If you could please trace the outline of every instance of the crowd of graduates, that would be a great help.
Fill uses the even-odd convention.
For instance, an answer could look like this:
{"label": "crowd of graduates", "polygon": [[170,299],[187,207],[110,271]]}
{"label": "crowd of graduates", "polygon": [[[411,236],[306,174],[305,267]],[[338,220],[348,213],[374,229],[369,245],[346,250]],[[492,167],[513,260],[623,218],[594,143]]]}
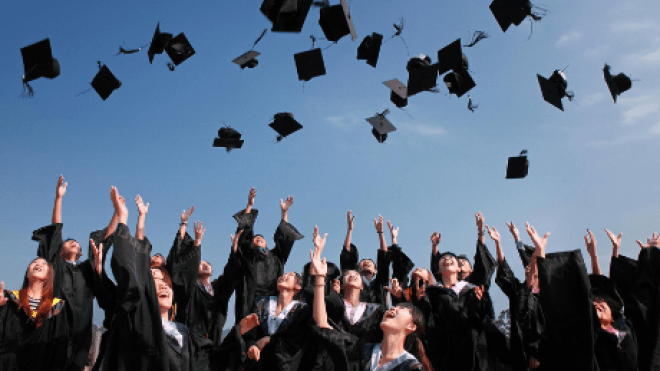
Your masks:
{"label": "crowd of graduates", "polygon": [[[251,188],[246,208],[233,215],[238,224],[226,264],[215,279],[213,266],[201,258],[201,243],[206,229],[200,221],[193,225],[194,237],[187,232],[194,206],[182,212],[180,225],[167,258],[155,253],[143,230],[149,206],[137,195],[138,224],[133,235],[128,227],[126,201],[113,186],[110,193],[114,211],[108,226],[89,235],[89,260],[80,261],[82,247],[75,239],[62,240],[62,201],[68,185],[59,177],[51,225],[35,230],[32,239],[38,242],[37,256],[28,266],[22,287],[14,291],[0,287],[0,370],[72,370],[207,370],[350,371],[621,370],[655,370],[660,368],[659,316],[660,234],[655,234],[644,243],[637,241],[641,249],[637,260],[619,255],[621,236],[606,230],[613,246],[609,277],[602,275],[596,253],[596,239],[590,230],[584,240],[593,271],[589,276],[580,250],[546,253],[549,232],[541,237],[529,223],[525,228],[534,246],[524,245],[514,222],[507,223],[525,270],[524,278],[516,278],[503,252],[499,230],[486,226],[481,212],[475,215],[477,231],[476,253],[472,262],[465,256],[440,251],[441,233],[432,233],[430,269],[416,267],[397,242],[398,229],[378,216],[373,223],[380,242],[376,260],[360,259],[357,247],[351,243],[354,216],[347,214],[347,234],[336,266],[324,254],[326,239],[315,227],[310,261],[300,273],[283,271],[295,242],[304,236],[287,220],[293,197],[281,201],[281,220],[274,234],[275,246],[269,247],[264,237],[253,230],[259,211],[253,208],[257,190]],[[492,275],[498,288],[509,298],[510,330],[508,337],[496,324],[490,294]],[[92,326],[94,298],[105,314],[100,344],[93,345]],[[228,334],[223,336],[230,296],[235,295],[235,319]],[[106,273],[106,257],[111,247],[112,280]],[[494,242],[495,258],[486,247],[486,234]]]}

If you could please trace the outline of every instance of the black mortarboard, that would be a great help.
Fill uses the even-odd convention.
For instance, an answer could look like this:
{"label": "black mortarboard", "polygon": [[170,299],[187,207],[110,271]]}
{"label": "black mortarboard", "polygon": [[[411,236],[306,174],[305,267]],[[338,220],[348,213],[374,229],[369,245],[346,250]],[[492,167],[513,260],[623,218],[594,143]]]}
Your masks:
{"label": "black mortarboard", "polygon": [[365,120],[373,126],[372,133],[379,143],[383,143],[387,138],[387,133],[397,130],[385,116],[388,112],[387,110],[384,112],[376,115]]}
{"label": "black mortarboard", "polygon": [[409,73],[407,89],[407,96],[409,97],[423,91],[429,90],[433,88],[437,85],[437,80],[438,74],[436,65],[431,65],[429,56],[420,55],[410,59],[408,62],[406,67]]}
{"label": "black mortarboard", "polygon": [[462,52],[461,40],[459,38],[441,49],[437,52],[438,58],[438,73],[441,75],[451,70],[463,69],[467,70],[467,59]]}
{"label": "black mortarboard", "polygon": [[175,37],[165,46],[165,50],[175,66],[177,66],[195,54],[195,51],[183,33],[180,33]]}
{"label": "black mortarboard", "polygon": [[308,13],[312,4],[313,0],[264,0],[261,6],[261,11],[273,24],[272,31],[277,32],[301,32]]}
{"label": "black mortarboard", "polygon": [[527,176],[529,163],[526,156],[527,150],[522,150],[519,156],[515,157],[509,157],[506,172],[505,179],[514,179],[523,178]]}
{"label": "black mortarboard", "polygon": [[278,113],[274,115],[274,120],[269,126],[276,131],[280,135],[276,138],[278,142],[282,140],[285,137],[303,128],[304,127],[293,118],[293,114],[288,112],[284,112],[282,113]]}
{"label": "black mortarboard", "polygon": [[490,5],[490,9],[497,21],[503,32],[507,30],[511,24],[518,26],[528,15],[532,16],[532,3],[528,0],[493,0]]}
{"label": "black mortarboard", "polygon": [[24,71],[23,81],[26,83],[42,77],[52,79],[60,75],[60,68],[58,60],[52,57],[52,51],[49,39],[47,38],[38,42],[20,49],[23,61]]}
{"label": "black mortarboard", "polygon": [[455,94],[460,97],[476,86],[476,85],[472,78],[467,70],[460,69],[446,74],[443,78],[443,80],[448,89],[451,94]]}
{"label": "black mortarboard", "polygon": [[366,60],[367,64],[375,68],[377,64],[378,59],[380,50],[382,44],[383,36],[375,32],[371,35],[365,37],[359,46],[357,52],[357,60]]}
{"label": "black mortarboard", "polygon": [[230,127],[222,127],[218,132],[218,137],[214,139],[213,147],[225,147],[228,153],[235,148],[240,149],[245,141],[240,139],[242,134]]}
{"label": "black mortarboard", "polygon": [[526,245],[523,244],[522,248],[517,248],[519,256],[523,265],[526,268],[530,263],[531,265],[531,259],[534,253],[535,249],[536,248]]}
{"label": "black mortarboard", "polygon": [[549,79],[547,79],[537,74],[537,76],[544,100],[563,111],[563,105],[561,101],[562,97],[568,97],[571,101],[574,95],[574,94],[567,90],[567,81],[563,72],[559,70],[555,70]]}
{"label": "black mortarboard", "polygon": [[326,74],[322,53],[320,47],[307,51],[295,54],[294,57],[299,80],[304,81],[308,81],[314,77],[321,76]]}
{"label": "black mortarboard", "polygon": [[605,64],[603,71],[605,80],[607,84],[608,88],[615,103],[616,103],[618,96],[631,88],[632,84],[631,78],[622,73],[612,76],[610,72],[610,65]]}
{"label": "black mortarboard", "polygon": [[147,53],[149,58],[150,63],[152,63],[155,54],[161,54],[165,49],[166,45],[170,42],[172,38],[172,34],[168,33],[161,33],[159,27],[159,23],[158,23],[151,43]]}
{"label": "black mortarboard", "polygon": [[118,80],[115,77],[107,67],[106,65],[103,65],[92,81],[91,84],[94,89],[98,94],[104,101],[111,95],[113,91],[121,87],[122,83]]}
{"label": "black mortarboard", "polygon": [[398,108],[402,108],[407,106],[407,87],[401,82],[397,79],[394,79],[383,82],[391,91],[390,98],[391,102],[395,104]]}
{"label": "black mortarboard", "polygon": [[340,4],[332,6],[321,7],[319,23],[328,41],[336,42],[344,36],[350,34],[352,41],[356,41],[357,37],[348,6],[345,0],[340,0]]}
{"label": "black mortarboard", "polygon": [[257,61],[256,57],[262,53],[252,50],[250,50],[232,61],[234,63],[240,65],[241,69],[248,68],[253,68],[258,65],[258,61]]}

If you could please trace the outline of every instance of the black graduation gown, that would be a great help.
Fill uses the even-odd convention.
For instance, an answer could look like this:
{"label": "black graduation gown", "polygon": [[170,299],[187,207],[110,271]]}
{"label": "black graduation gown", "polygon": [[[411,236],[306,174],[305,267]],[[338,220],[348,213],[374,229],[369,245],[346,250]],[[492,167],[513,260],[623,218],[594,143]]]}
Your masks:
{"label": "black graduation gown", "polygon": [[545,325],[545,321],[539,302],[539,294],[533,294],[524,282],[520,282],[514,275],[506,260],[498,265],[495,281],[502,291],[509,299],[510,321],[511,328],[510,333],[510,360],[514,371],[524,371],[528,370],[531,357],[537,358],[542,366],[544,361],[539,354],[539,347]]}
{"label": "black graduation gown", "polygon": [[67,350],[69,339],[67,318],[63,312],[66,303],[59,299],[54,299],[52,308],[48,318],[44,319],[40,327],[36,328],[33,320],[23,310],[19,309],[19,291],[5,291],[4,296],[9,299],[6,304],[0,308],[0,370],[15,371],[61,371],[66,370],[68,361]]}
{"label": "black graduation gown", "polygon": [[312,321],[312,307],[301,302],[294,305],[278,327],[274,334],[268,335],[268,310],[269,296],[261,300],[255,308],[255,312],[258,316],[260,324],[243,336],[242,352],[245,352],[260,339],[266,336],[270,336],[270,342],[261,350],[259,362],[247,358],[245,353],[244,360],[244,370],[263,370],[294,371],[298,370],[304,355],[305,345],[309,342],[310,334],[310,325]]}
{"label": "black graduation gown", "polygon": [[185,324],[189,330],[194,332],[213,341],[214,346],[219,346],[222,339],[222,331],[227,318],[228,303],[234,288],[235,269],[237,265],[236,261],[236,254],[230,251],[230,257],[224,268],[222,275],[212,281],[213,295],[209,294],[198,282],[198,271],[201,260],[201,246],[194,246],[194,242],[187,232],[182,240],[177,232],[174,242],[166,261],[168,270],[171,274],[177,308],[176,313],[176,321]]}
{"label": "black graduation gown", "polygon": [[613,324],[621,334],[618,336],[601,328],[597,328],[597,339],[595,343],[595,354],[598,364],[599,371],[637,371],[637,343],[634,334],[626,320],[622,318]]}
{"label": "black graduation gown", "polygon": [[[323,329],[314,324],[312,330],[315,338],[325,346],[335,366],[335,370],[340,371],[369,371],[369,367],[373,349],[379,343],[369,343],[367,339],[358,337],[352,334],[334,328],[330,329]],[[389,371],[402,371],[423,370],[422,365],[415,359],[409,359],[390,369]]]}
{"label": "black graduation gown", "polygon": [[[465,280],[477,286],[484,286],[487,290],[490,286],[491,280],[497,266],[497,263],[488,250],[486,246],[477,239],[475,255],[473,261],[473,271]],[[431,253],[431,268],[430,270],[437,282],[441,282],[442,280],[439,268],[441,253],[439,252],[435,254]]]}
{"label": "black graduation gown", "polygon": [[62,236],[63,223],[58,223],[43,227],[33,232],[32,239],[39,242],[37,256],[45,259],[54,267],[54,282],[53,291],[55,295],[63,298],[67,304],[64,308],[64,313],[67,318],[70,328],[69,332],[70,340],[70,357],[67,369],[73,371],[82,371],[86,365],[92,338],[93,303],[97,289],[95,284],[99,282],[92,260],[85,260],[74,265],[65,261],[60,255],[63,243]]}
{"label": "black graduation gown", "polygon": [[483,330],[485,323],[492,320],[491,314],[492,306],[488,293],[484,292],[482,299],[478,300],[474,291],[474,286],[467,283],[457,295],[454,291],[440,286],[433,286],[427,287],[426,292],[431,308],[431,318],[427,326],[426,337],[429,349],[434,349],[427,354],[435,369],[440,370],[468,371],[489,370],[488,362],[489,354],[483,343]]}
{"label": "black graduation gown", "polygon": [[[390,251],[385,251],[378,249],[376,264],[377,272],[369,284],[365,284],[360,294],[360,302],[379,304],[385,307],[387,298],[387,291],[383,288],[389,285],[390,272],[389,270],[391,255]],[[358,270],[359,256],[359,252],[355,245],[351,244],[350,252],[343,248],[340,254],[340,269],[342,273],[348,270]]]}
{"label": "black graduation gown", "polygon": [[184,371],[208,369],[208,353],[212,345],[208,339],[200,338],[192,331],[185,331],[183,351],[178,352],[170,345],[163,329],[154,280],[150,271],[151,245],[147,239],[137,240],[132,237],[127,226],[119,223],[114,236],[114,249],[111,261],[112,270],[117,283],[117,301],[108,344],[103,360],[103,370],[117,371],[134,370]]}
{"label": "black graduation gown", "polygon": [[238,223],[237,232],[243,230],[239,243],[237,254],[238,267],[236,268],[237,274],[235,285],[235,323],[239,323],[241,319],[250,314],[256,300],[262,296],[277,296],[277,278],[283,274],[283,270],[295,241],[304,238],[294,226],[282,220],[278,226],[274,235],[275,247],[264,254],[259,248],[252,247],[252,241],[254,236],[253,227],[259,211],[253,208],[251,213],[245,214],[242,210],[235,214],[234,218]]}
{"label": "black graduation gown", "polygon": [[545,370],[583,371],[598,370],[594,354],[594,347],[596,331],[600,326],[595,311],[591,294],[591,288],[580,250],[547,254],[545,258],[537,258],[539,274],[540,302],[546,323],[544,340],[541,345],[541,356],[543,360],[541,366]]}

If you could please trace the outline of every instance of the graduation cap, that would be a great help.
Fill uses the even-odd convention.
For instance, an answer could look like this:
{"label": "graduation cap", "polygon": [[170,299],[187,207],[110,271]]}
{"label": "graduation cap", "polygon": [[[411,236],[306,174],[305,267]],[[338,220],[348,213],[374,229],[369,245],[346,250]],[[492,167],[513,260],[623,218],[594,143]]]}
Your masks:
{"label": "graduation cap", "polygon": [[554,106],[563,111],[563,105],[561,101],[562,97],[568,97],[571,101],[574,96],[573,92],[567,90],[567,81],[563,71],[555,70],[549,79],[547,79],[537,74],[537,76],[544,100]]}
{"label": "graduation cap", "polygon": [[632,85],[632,81],[629,77],[622,73],[612,76],[610,72],[611,67],[606,63],[603,70],[605,80],[607,84],[608,88],[615,103],[616,103],[618,96],[624,92],[630,89]]}
{"label": "graduation cap", "polygon": [[252,50],[250,50],[232,61],[232,63],[239,65],[241,69],[248,68],[255,68],[258,64],[256,57],[262,53]]}
{"label": "graduation cap", "polygon": [[410,59],[407,64],[406,68],[409,74],[407,89],[407,96],[409,97],[423,91],[427,91],[433,89],[437,84],[437,79],[438,75],[437,70],[437,66],[431,64],[431,59],[425,55],[421,54]]}
{"label": "graduation cap", "polygon": [[437,65],[438,73],[442,75],[450,71],[452,71],[444,76],[443,80],[448,89],[450,94],[454,94],[460,97],[476,86],[476,84],[468,72],[468,59],[462,51],[461,39],[459,38],[438,51],[438,60]]}
{"label": "graduation cap", "polygon": [[449,73],[444,76],[443,80],[448,89],[451,94],[455,94],[460,97],[476,86],[476,84],[471,77],[467,70],[460,69]]}
{"label": "graduation cap", "polygon": [[391,91],[390,98],[391,102],[395,104],[398,108],[402,108],[407,106],[407,100],[408,94],[407,92],[408,88],[402,82],[397,79],[394,79],[383,82]]}
{"label": "graduation cap", "polygon": [[151,64],[155,55],[156,54],[160,54],[164,51],[166,46],[171,40],[173,35],[169,33],[161,33],[159,27],[159,23],[158,23],[149,48],[147,53]]}
{"label": "graduation cap", "polygon": [[545,15],[534,10],[534,5],[528,0],[493,0],[489,7],[493,15],[504,33],[512,24],[516,26],[520,25],[527,16],[536,21],[540,20]]}
{"label": "graduation cap", "polygon": [[190,43],[182,32],[175,37],[165,46],[165,50],[175,66],[177,66],[195,54],[195,51]]}
{"label": "graduation cap", "polygon": [[506,172],[505,179],[517,179],[526,177],[528,173],[528,169],[529,163],[526,155],[528,150],[522,150],[519,156],[515,157],[509,157]]}
{"label": "graduation cap", "polygon": [[522,247],[517,247],[517,250],[522,263],[524,268],[526,268],[531,262],[532,257],[535,251],[534,247],[528,245],[522,244]]}
{"label": "graduation cap", "polygon": [[307,51],[295,54],[294,57],[298,75],[300,81],[308,81],[314,77],[321,76],[326,74],[322,53],[320,47]]}
{"label": "graduation cap", "polygon": [[111,95],[113,91],[119,88],[122,84],[111,72],[106,65],[102,65],[99,71],[94,78],[91,83],[92,87],[104,101]]}
{"label": "graduation cap", "polygon": [[33,90],[28,83],[41,77],[52,79],[60,75],[60,66],[58,60],[52,57],[52,51],[49,39],[47,38],[38,42],[20,49],[23,61],[24,71],[24,75],[22,79],[25,88],[29,91],[28,95],[33,95]]}
{"label": "graduation cap", "polygon": [[285,137],[303,128],[304,127],[293,118],[293,114],[288,112],[282,112],[274,115],[274,121],[268,125],[273,129],[279,134],[277,138],[278,143]]}
{"label": "graduation cap", "polygon": [[365,37],[359,46],[357,50],[357,60],[366,60],[367,64],[375,68],[377,64],[381,46],[383,40],[383,36],[375,32]]}
{"label": "graduation cap", "polygon": [[270,31],[279,32],[292,32],[299,33],[302,29],[308,13],[312,4],[313,0],[264,0],[261,6],[261,12],[274,24]]}
{"label": "graduation cap", "polygon": [[387,109],[381,113],[379,113],[372,117],[366,119],[366,121],[373,126],[372,133],[379,143],[383,143],[387,138],[387,133],[397,130],[385,116],[390,112]]}
{"label": "graduation cap", "polygon": [[213,147],[225,147],[228,154],[232,149],[236,148],[241,149],[244,142],[244,140],[241,140],[241,134],[233,128],[225,126],[218,130],[218,137],[214,139]]}
{"label": "graduation cap", "polygon": [[340,0],[340,4],[332,6],[321,7],[319,23],[328,41],[336,42],[344,36],[350,34],[352,41],[356,41],[357,37],[354,27],[349,8],[345,0]]}

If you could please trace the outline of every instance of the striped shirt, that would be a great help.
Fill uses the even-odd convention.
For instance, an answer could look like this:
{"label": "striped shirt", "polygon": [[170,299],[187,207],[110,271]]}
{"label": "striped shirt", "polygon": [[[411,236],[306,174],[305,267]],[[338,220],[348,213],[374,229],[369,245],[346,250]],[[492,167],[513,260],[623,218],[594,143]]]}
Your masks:
{"label": "striped shirt", "polygon": [[29,305],[32,310],[32,311],[36,311],[40,303],[41,299],[34,299],[30,297],[29,298]]}

